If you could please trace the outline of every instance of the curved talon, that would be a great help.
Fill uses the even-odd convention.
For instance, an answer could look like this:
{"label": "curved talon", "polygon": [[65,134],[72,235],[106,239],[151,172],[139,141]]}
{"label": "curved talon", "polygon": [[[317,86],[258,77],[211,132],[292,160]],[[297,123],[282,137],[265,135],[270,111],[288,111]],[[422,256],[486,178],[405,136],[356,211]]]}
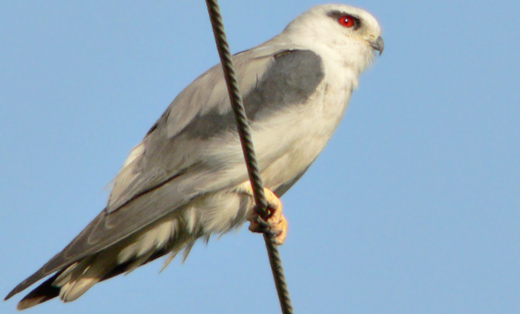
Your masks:
{"label": "curved talon", "polygon": [[265,222],[265,225],[258,214],[256,206],[249,214],[247,218],[251,223],[249,227],[249,231],[260,233],[269,233],[273,236],[273,240],[276,245],[282,245],[285,240],[287,229],[287,222],[285,218],[282,214],[282,205],[279,199],[271,190],[264,188],[267,203],[269,216]]}

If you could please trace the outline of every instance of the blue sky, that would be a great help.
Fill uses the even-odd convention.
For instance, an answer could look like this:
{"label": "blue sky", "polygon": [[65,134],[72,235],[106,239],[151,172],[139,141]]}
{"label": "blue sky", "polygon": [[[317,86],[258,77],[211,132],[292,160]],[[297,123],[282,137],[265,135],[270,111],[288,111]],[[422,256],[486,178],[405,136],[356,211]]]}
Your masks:
{"label": "blue sky", "polygon": [[[520,224],[520,122],[519,1],[384,1],[351,1],[373,13],[382,24],[386,51],[362,77],[341,124],[328,146],[305,176],[282,198],[289,225],[288,240],[280,249],[296,313],[516,313],[520,307]],[[106,2],[73,3],[66,1],[4,1],[0,6],[0,210],[1,292],[3,296],[61,249],[103,208],[108,192],[102,188],[113,178],[131,148],[138,142],[179,91],[218,60],[204,1]],[[96,286],[76,301],[65,305],[53,300],[28,311],[35,313],[276,313],[278,305],[262,238],[244,229],[205,244],[198,243],[183,266],[177,259],[159,275],[161,260]],[[220,1],[231,50],[237,52],[259,44],[280,32],[291,19],[321,1]],[[1,313],[14,313],[20,295],[0,304]]]}

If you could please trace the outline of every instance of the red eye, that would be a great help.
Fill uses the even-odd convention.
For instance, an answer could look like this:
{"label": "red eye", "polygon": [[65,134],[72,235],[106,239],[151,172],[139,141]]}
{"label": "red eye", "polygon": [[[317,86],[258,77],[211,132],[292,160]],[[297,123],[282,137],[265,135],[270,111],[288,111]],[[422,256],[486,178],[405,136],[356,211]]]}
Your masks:
{"label": "red eye", "polygon": [[338,21],[340,25],[341,25],[348,28],[354,27],[358,24],[357,23],[356,19],[351,16],[347,15],[346,15],[339,17]]}

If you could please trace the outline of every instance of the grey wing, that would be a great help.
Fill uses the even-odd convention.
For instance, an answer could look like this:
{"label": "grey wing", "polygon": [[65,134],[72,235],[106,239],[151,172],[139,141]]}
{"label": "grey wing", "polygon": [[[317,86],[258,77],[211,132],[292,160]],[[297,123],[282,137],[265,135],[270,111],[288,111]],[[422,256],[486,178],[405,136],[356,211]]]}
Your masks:
{"label": "grey wing", "polygon": [[[40,279],[91,254],[96,253],[138,231],[177,209],[199,195],[234,186],[248,179],[246,170],[221,68],[217,65],[199,77],[180,93],[150,130],[141,143],[133,149],[116,178],[107,206],[77,237],[40,269],[12,290],[6,299],[23,290]],[[310,50],[281,50],[261,55],[253,49],[236,55],[234,61],[248,117],[254,123],[283,111],[285,107],[302,104],[312,94],[323,79],[324,73],[321,58]]]}

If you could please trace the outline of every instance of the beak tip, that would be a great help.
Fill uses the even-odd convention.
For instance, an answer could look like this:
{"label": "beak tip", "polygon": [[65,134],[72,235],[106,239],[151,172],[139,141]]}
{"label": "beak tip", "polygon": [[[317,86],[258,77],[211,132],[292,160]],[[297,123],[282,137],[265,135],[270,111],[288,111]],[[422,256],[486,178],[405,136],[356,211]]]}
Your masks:
{"label": "beak tip", "polygon": [[379,36],[373,43],[372,41],[372,45],[371,45],[373,49],[379,51],[379,55],[381,55],[383,53],[384,47],[384,42],[381,36]]}

